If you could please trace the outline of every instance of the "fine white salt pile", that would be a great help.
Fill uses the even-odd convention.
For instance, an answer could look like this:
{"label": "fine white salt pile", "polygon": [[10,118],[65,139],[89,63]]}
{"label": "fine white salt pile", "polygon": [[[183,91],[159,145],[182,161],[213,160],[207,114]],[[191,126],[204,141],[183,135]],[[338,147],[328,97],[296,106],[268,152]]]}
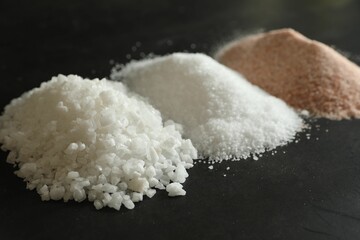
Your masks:
{"label": "fine white salt pile", "polygon": [[130,63],[120,70],[114,70],[111,77],[116,80],[124,81],[130,89],[149,99],[150,103],[160,110],[164,117],[175,121],[183,125],[185,137],[190,138],[199,152],[200,157],[204,158],[209,157],[210,161],[221,161],[227,159],[235,159],[246,158],[253,154],[258,154],[289,142],[294,139],[295,133],[302,129],[302,121],[294,111],[281,100],[270,95],[248,82],[240,75],[203,54],[194,54],[176,53],[167,56]]}
{"label": "fine white salt pile", "polygon": [[60,75],[50,81],[14,100],[5,108],[5,112],[0,118],[0,142],[3,150],[9,150],[8,162],[20,166],[16,174],[25,180],[29,189],[36,189],[43,200],[74,200],[80,202],[86,199],[93,202],[97,209],[107,206],[118,209],[123,205],[129,209],[134,208],[134,203],[142,200],[144,195],[152,197],[158,189],[166,189],[170,196],[186,195],[181,185],[188,176],[186,169],[193,166],[193,159],[197,157],[197,153],[190,140],[183,140],[177,124],[168,122],[163,125],[160,113],[136,95],[128,93],[122,83],[105,80],[89,80],[73,75],[66,76]]}

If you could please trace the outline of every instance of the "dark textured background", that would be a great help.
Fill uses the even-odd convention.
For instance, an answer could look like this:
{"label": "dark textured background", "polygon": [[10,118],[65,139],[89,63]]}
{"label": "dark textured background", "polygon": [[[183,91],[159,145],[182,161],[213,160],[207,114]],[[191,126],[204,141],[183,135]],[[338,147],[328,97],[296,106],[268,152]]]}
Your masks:
{"label": "dark textured background", "polygon": [[[187,197],[169,199],[164,192],[160,192],[152,199],[141,202],[131,211],[123,209],[118,212],[111,209],[96,211],[90,203],[41,202],[36,192],[26,190],[23,182],[12,173],[14,169],[5,163],[6,153],[0,153],[0,239],[119,239],[123,238],[140,239],[351,239],[360,239],[360,121],[318,121],[312,124],[311,139],[307,141],[305,133],[299,135],[301,141],[279,149],[275,155],[267,154],[258,161],[225,162],[211,171],[201,163],[190,170],[190,176],[185,184]],[[211,53],[216,46],[233,37],[260,29],[273,29],[283,27],[292,27],[308,36],[352,53],[351,58],[359,63],[360,43],[359,27],[360,21],[360,2],[353,0],[307,0],[301,1],[269,0],[169,1],[123,1],[119,0],[95,1],[20,1],[0,0],[0,108],[4,107],[11,99],[49,79],[59,73],[68,74],[73,73],[88,77],[104,77],[109,75],[110,60],[126,64],[128,54],[139,59],[141,52],[160,54],[183,51]],[[143,45],[133,53],[132,48],[138,40]]]}

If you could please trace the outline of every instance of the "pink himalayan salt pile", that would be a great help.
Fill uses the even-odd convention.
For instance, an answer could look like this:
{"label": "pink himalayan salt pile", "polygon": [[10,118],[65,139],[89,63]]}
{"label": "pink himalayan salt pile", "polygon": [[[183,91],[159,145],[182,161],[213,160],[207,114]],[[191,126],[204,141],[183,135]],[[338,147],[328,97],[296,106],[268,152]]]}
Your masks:
{"label": "pink himalayan salt pile", "polygon": [[312,114],[318,117],[324,117],[332,119],[337,119],[360,118],[360,68],[355,64],[325,44],[309,39],[297,32],[291,29],[281,29],[249,36],[230,43],[218,51],[216,58],[225,65],[236,70],[241,73],[251,82],[259,86],[273,95],[282,99],[295,108],[300,109],[306,109]]}

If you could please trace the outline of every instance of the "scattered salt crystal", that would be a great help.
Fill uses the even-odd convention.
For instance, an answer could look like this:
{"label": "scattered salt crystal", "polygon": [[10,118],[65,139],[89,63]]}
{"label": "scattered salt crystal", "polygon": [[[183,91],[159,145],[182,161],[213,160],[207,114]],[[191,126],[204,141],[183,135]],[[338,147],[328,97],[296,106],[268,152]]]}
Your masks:
{"label": "scattered salt crystal", "polygon": [[174,172],[174,176],[171,180],[175,182],[183,183],[187,180],[186,179],[189,175],[186,170],[184,166],[182,164],[178,164]]}
{"label": "scattered salt crystal", "polygon": [[183,190],[183,186],[179,183],[175,183],[177,182],[169,184],[166,187],[166,191],[168,192],[168,196],[172,197],[177,196],[182,196],[186,194],[186,192],[187,191]]}

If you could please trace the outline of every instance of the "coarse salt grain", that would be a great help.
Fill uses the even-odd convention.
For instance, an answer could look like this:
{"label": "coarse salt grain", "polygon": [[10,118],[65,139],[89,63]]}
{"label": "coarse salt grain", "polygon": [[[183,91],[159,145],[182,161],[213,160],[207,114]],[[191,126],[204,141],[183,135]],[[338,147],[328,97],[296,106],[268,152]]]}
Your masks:
{"label": "coarse salt grain", "polygon": [[172,197],[177,196],[181,196],[186,194],[186,192],[187,191],[183,190],[183,186],[179,183],[172,183],[166,186],[166,191],[167,191],[169,196]]}
{"label": "coarse salt grain", "polygon": [[201,158],[207,158],[211,161],[246,158],[253,154],[262,152],[285,144],[294,139],[295,133],[302,128],[302,121],[294,111],[281,100],[271,96],[248,82],[240,75],[202,54],[194,54],[177,53],[166,56],[132,62],[119,70],[113,68],[112,79],[123,81],[132,90],[149,99],[150,103],[160,110],[164,117],[182,124],[185,137],[190,138],[197,149]]}
{"label": "coarse salt grain", "polygon": [[18,176],[24,178],[29,189],[36,188],[42,200],[74,200],[80,202],[86,199],[93,202],[96,209],[100,209],[106,206],[119,210],[122,205],[129,209],[135,208],[134,202],[142,201],[144,194],[151,198],[156,192],[154,188],[163,189],[170,184],[180,189],[175,191],[171,186],[168,191],[171,196],[184,195],[185,191],[177,185],[184,182],[188,176],[186,169],[192,167],[193,159],[197,157],[197,152],[190,140],[183,140],[176,124],[170,121],[163,125],[160,113],[136,95],[128,92],[122,83],[96,79],[90,80],[73,75],[66,76],[60,75],[15,99],[5,108],[5,112],[0,118],[0,137],[1,149],[10,151],[7,162],[19,165]]}

